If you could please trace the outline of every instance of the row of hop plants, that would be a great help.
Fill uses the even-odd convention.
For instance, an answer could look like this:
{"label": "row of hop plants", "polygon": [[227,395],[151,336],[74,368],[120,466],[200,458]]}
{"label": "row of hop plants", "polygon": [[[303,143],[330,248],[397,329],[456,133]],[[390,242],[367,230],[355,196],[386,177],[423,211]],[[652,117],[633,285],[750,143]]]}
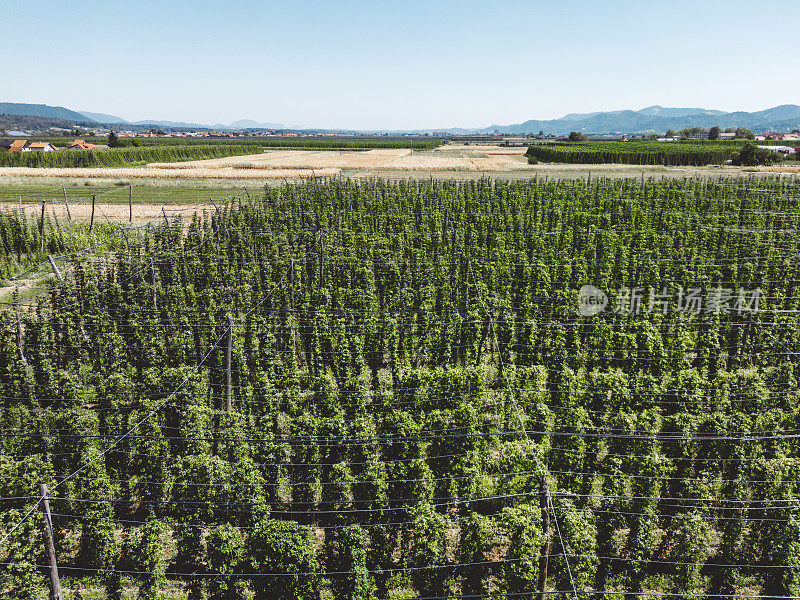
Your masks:
{"label": "row of hop plants", "polygon": [[[0,498],[35,494],[35,482],[57,482],[85,463],[91,465],[53,494],[59,554],[79,582],[108,570],[107,595],[134,586],[145,599],[170,585],[222,598],[214,582],[235,581],[261,597],[318,598],[322,589],[340,600],[416,593],[420,597],[532,592],[543,542],[538,506],[539,470],[545,469],[578,589],[729,594],[745,583],[768,595],[797,595],[800,572],[797,543],[798,443],[794,438],[758,440],[760,433],[798,430],[797,371],[797,237],[800,191],[797,182],[775,181],[480,182],[317,182],[265,190],[261,197],[136,233],[114,252],[68,262],[65,282],[51,280],[37,306],[10,305],[0,328]],[[761,315],[606,314],[583,318],[575,308],[580,286],[657,288],[678,282],[764,288]],[[0,549],[0,561],[12,563],[0,589],[21,598],[41,594],[39,522],[33,520]],[[218,344],[195,373],[195,366],[225,333],[228,313],[241,317],[232,335],[232,412],[225,412],[226,344]],[[23,257],[37,243],[35,223],[0,228],[6,243]],[[570,589],[554,537],[551,589]],[[7,499],[2,517],[6,530],[25,512],[26,502]],[[97,455],[142,419],[143,425],[99,460]],[[192,579],[191,573],[237,576]]]}
{"label": "row of hop plants", "polygon": [[[391,138],[385,139],[355,138],[351,137],[339,138],[328,136],[324,137],[298,138],[284,138],[276,137],[270,138],[252,137],[230,138],[147,138],[119,137],[117,143],[122,147],[204,146],[235,145],[289,148],[314,149],[393,149],[412,148],[422,150],[431,150],[445,143],[443,139],[433,138],[405,139]],[[73,141],[74,137],[34,136],[31,141],[49,142],[58,147],[66,146]],[[103,137],[88,137],[84,139],[89,143],[105,144],[108,140]]]}
{"label": "row of hop plants", "polygon": [[530,160],[546,162],[580,164],[604,164],[615,163],[639,165],[688,166],[700,166],[712,164],[722,164],[736,155],[740,149],[739,144],[726,143],[682,143],[647,141],[625,142],[603,141],[580,142],[539,144],[531,145],[526,153]]}
{"label": "row of hop plants", "polygon": [[84,167],[121,167],[153,162],[175,162],[219,158],[257,153],[261,153],[261,146],[252,144],[238,144],[210,145],[189,145],[147,146],[74,151],[66,149],[53,152],[0,152],[0,167],[42,167],[61,168]]}
{"label": "row of hop plants", "polygon": [[297,139],[268,138],[260,141],[265,147],[315,149],[348,149],[352,150],[365,149],[405,149],[412,148],[416,150],[432,150],[442,145],[445,141],[437,139],[416,139],[412,140],[402,139],[374,140],[367,139],[363,140],[344,138],[307,139],[303,138]]}

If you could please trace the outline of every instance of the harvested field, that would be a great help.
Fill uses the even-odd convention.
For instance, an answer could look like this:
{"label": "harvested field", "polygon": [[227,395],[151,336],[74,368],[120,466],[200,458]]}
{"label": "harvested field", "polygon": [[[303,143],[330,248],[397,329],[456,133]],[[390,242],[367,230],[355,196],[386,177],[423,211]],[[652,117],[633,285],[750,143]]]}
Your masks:
{"label": "harvested field", "polygon": [[142,167],[104,168],[28,168],[14,167],[0,168],[0,184],[18,185],[40,181],[60,187],[63,180],[69,185],[114,185],[118,182],[141,182],[148,186],[181,185],[216,187],[282,185],[284,180],[290,181],[313,177],[349,177],[362,178],[377,177],[390,179],[426,177],[432,175],[448,178],[475,178],[487,175],[498,178],[515,179],[542,176],[564,179],[598,176],[617,178],[640,177],[644,174],[683,179],[688,176],[715,177],[730,175],[748,176],[759,173],[765,176],[783,174],[791,176],[800,174],[800,168],[794,165],[769,167],[672,167],[616,164],[596,165],[540,163],[536,165],[528,164],[525,155],[526,147],[489,145],[446,144],[433,150],[412,152],[408,149],[375,149],[362,151],[330,150],[276,149],[253,154],[173,163],[152,163]]}
{"label": "harvested field", "polygon": [[148,168],[185,170],[197,168],[210,169],[232,168],[237,169],[300,169],[309,170],[335,169],[346,171],[370,169],[408,171],[469,171],[500,172],[530,169],[524,157],[525,148],[507,148],[496,146],[444,146],[437,150],[412,153],[409,149],[379,149],[359,152],[345,151],[268,151],[259,154],[177,163],[161,163],[148,165]]}
{"label": "harvested field", "polygon": [[524,155],[527,150],[527,146],[515,146],[483,145],[447,144],[434,149],[432,152],[441,153],[457,153],[478,154],[482,153],[493,154]]}
{"label": "harvested field", "polygon": [[788,165],[784,166],[762,166],[756,167],[754,168],[761,172],[780,173],[800,173],[800,165]]}
{"label": "harvested field", "polygon": [[161,169],[184,168],[205,168],[209,169],[224,168],[294,169],[333,169],[346,170],[372,168],[384,168],[394,160],[410,154],[410,149],[380,149],[364,151],[267,151],[259,154],[177,163],[158,163],[147,166]]}

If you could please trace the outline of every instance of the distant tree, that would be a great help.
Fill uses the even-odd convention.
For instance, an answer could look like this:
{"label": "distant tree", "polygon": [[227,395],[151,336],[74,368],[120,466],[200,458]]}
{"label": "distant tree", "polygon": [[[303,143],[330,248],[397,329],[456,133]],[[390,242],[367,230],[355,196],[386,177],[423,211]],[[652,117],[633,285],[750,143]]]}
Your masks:
{"label": "distant tree", "polygon": [[731,127],[727,127],[725,130],[725,133],[733,133],[736,131],[735,128]]}
{"label": "distant tree", "polygon": [[673,129],[668,129],[666,132],[666,137],[675,137],[677,134],[675,130]]}
{"label": "distant tree", "polygon": [[111,131],[108,136],[108,142],[107,142],[109,147],[114,148],[118,147],[120,144],[118,136],[112,131]]}
{"label": "distant tree", "polygon": [[757,147],[754,143],[748,142],[742,148],[737,157],[733,159],[734,165],[745,166],[753,166],[757,165],[770,164],[781,160],[781,156],[776,152]]}
{"label": "distant tree", "polygon": [[717,140],[721,131],[720,127],[716,126],[714,126],[709,129],[709,140]]}
{"label": "distant tree", "polygon": [[544,135],[543,129],[542,131],[541,129],[538,133],[539,138],[540,137],[543,137]]}
{"label": "distant tree", "polygon": [[695,134],[701,133],[706,131],[708,131],[700,127],[694,127],[690,128],[686,128],[679,131],[679,134],[684,137],[688,137]]}
{"label": "distant tree", "polygon": [[792,132],[794,134],[800,134],[800,129],[793,129]]}
{"label": "distant tree", "polygon": [[754,136],[750,130],[744,127],[739,127],[735,129],[735,134],[737,138],[754,139]]}
{"label": "distant tree", "polygon": [[570,132],[567,140],[572,142],[587,141],[589,136],[579,132],[574,131]]}

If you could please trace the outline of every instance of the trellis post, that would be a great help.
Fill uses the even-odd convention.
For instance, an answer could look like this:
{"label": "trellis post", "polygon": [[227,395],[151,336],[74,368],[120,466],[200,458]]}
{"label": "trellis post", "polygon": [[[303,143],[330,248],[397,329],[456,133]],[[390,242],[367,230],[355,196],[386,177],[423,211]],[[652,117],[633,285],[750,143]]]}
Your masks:
{"label": "trellis post", "polygon": [[53,529],[47,488],[46,484],[40,484],[40,489],[44,527],[46,554],[48,562],[52,596],[54,600],[62,600],[62,596],[56,556],[53,535]]}
{"label": "trellis post", "polygon": [[546,590],[547,577],[550,549],[550,537],[549,533],[550,527],[550,517],[549,506],[550,500],[548,482],[545,474],[540,475],[540,507],[542,519],[542,529],[544,537],[544,543],[540,559],[539,572],[539,600],[545,600],[547,595]]}
{"label": "trellis post", "polygon": [[233,315],[228,314],[227,318],[228,322],[226,356],[226,378],[225,401],[225,409],[227,413],[230,413],[232,409],[231,390],[232,384],[231,370],[232,350],[233,322]]}

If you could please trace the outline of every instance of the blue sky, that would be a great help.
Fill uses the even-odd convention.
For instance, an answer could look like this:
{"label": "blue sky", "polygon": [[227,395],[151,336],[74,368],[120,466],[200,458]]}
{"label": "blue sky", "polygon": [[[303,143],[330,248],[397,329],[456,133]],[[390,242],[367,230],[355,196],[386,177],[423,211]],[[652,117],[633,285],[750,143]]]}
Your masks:
{"label": "blue sky", "polygon": [[568,113],[643,107],[654,104],[736,110],[758,110],[785,103],[800,103],[797,44],[788,32],[800,24],[800,1],[763,3],[734,0],[608,0],[604,2],[576,0],[440,0],[236,1],[112,1],[0,0],[0,21],[7,36],[26,41],[7,48],[0,69],[0,101],[33,102],[114,114],[130,119],[163,119],[215,123],[245,118],[297,126],[340,128],[426,128],[517,123],[532,118],[556,118]]}

